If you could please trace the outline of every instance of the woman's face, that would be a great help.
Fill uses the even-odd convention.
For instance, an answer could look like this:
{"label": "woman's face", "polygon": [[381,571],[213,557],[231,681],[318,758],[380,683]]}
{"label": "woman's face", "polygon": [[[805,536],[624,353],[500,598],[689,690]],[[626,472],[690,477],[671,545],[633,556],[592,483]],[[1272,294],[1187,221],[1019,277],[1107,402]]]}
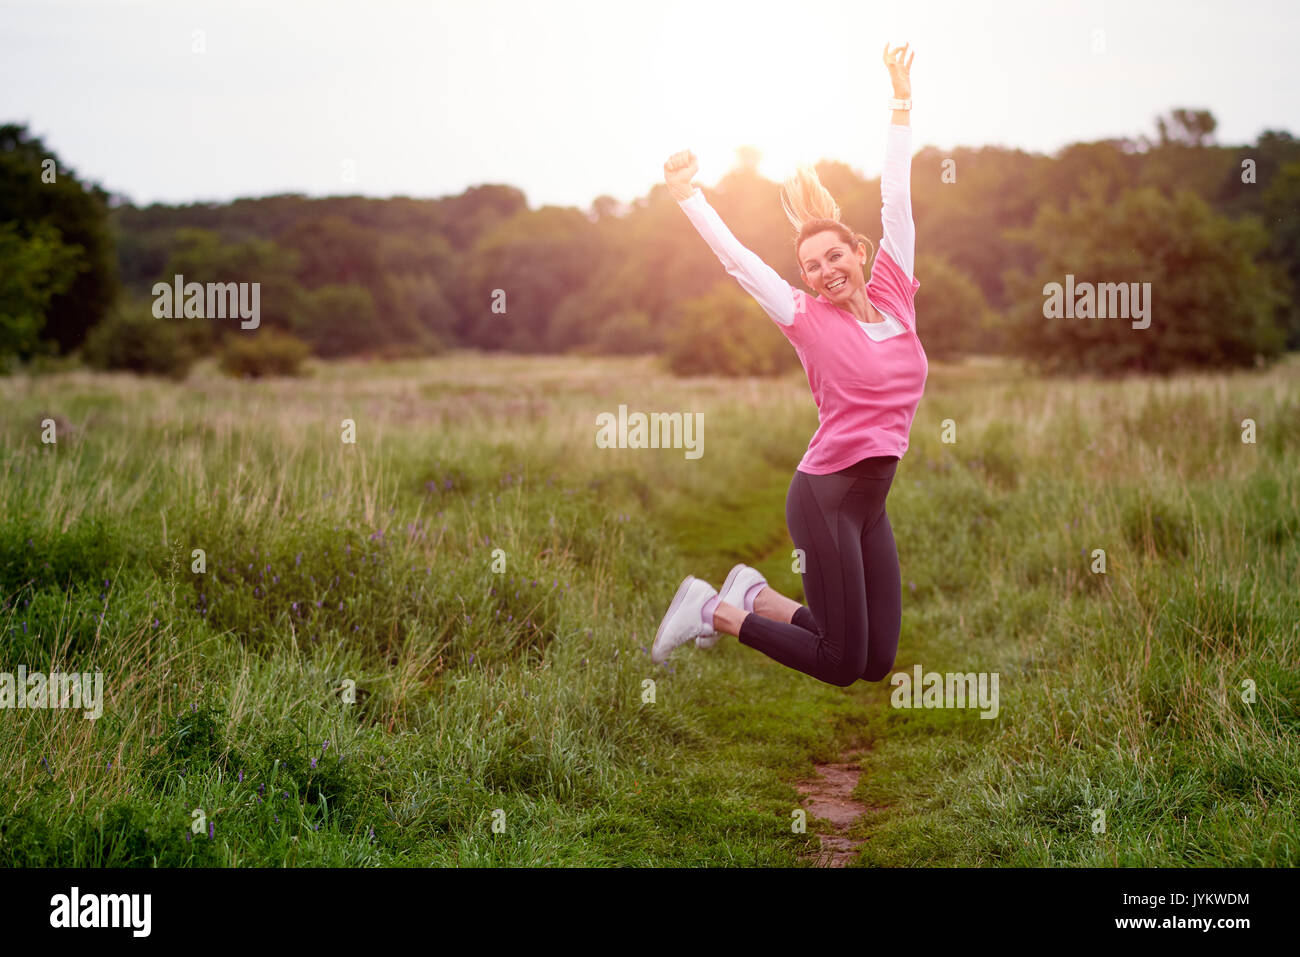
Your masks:
{"label": "woman's face", "polygon": [[834,231],[826,230],[809,236],[799,247],[801,277],[811,290],[833,302],[844,302],[865,285],[864,269],[866,254],[865,244],[859,243],[856,251],[851,249]]}

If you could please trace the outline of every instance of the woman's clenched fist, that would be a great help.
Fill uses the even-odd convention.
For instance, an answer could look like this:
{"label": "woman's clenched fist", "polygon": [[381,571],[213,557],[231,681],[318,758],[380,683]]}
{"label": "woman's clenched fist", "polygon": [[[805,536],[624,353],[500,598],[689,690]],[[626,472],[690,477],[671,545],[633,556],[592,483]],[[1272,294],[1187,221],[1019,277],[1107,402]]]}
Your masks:
{"label": "woman's clenched fist", "polygon": [[680,201],[689,197],[694,189],[691,181],[698,172],[698,160],[692,152],[688,150],[676,153],[669,157],[664,166],[664,177],[671,193],[676,200]]}

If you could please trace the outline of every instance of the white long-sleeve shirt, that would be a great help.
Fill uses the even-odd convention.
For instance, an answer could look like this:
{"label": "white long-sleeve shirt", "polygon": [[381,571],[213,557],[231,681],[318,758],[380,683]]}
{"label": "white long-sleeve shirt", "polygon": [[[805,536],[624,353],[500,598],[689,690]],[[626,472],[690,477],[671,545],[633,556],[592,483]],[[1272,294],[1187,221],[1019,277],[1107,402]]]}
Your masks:
{"label": "white long-sleeve shirt", "polygon": [[[804,294],[790,285],[771,267],[737,240],[697,188],[688,198],[679,201],[679,205],[722,263],[727,273],[733,276],[774,321],[787,327],[794,321],[797,297]],[[881,246],[909,280],[913,277],[915,234],[910,195],[911,127],[891,124],[888,129],[884,170],[881,183],[883,236]],[[878,341],[904,332],[904,324],[887,309],[873,300],[873,304],[887,318],[881,323],[858,322],[868,336]]]}

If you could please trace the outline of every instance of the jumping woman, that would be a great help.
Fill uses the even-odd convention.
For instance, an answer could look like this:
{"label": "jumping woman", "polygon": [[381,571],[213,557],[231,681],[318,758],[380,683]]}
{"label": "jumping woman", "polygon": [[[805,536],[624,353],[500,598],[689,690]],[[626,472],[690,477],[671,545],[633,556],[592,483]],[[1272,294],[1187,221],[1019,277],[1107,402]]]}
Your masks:
{"label": "jumping woman", "polygon": [[741,563],[732,568],[720,593],[702,579],[685,577],[657,631],[651,658],[660,663],[687,640],[707,649],[724,633],[798,671],[837,686],[885,679],[895,662],[901,623],[901,579],[896,547],[885,504],[927,378],[928,362],[915,330],[914,228],[910,198],[910,58],[905,45],[892,51],[886,43],[883,58],[895,90],[881,186],[883,239],[866,281],[868,240],[840,222],[840,210],[813,170],[804,168],[784,183],[783,206],[796,232],[794,246],[802,280],[817,298],[796,289],[736,239],[692,182],[699,165],[690,151],[674,154],[664,165],[668,189],[725,268],[758,303],[797,350],[818,408],[820,423],[790,483],[786,501],[787,530],[803,559],[804,606],[774,591],[758,571]]}

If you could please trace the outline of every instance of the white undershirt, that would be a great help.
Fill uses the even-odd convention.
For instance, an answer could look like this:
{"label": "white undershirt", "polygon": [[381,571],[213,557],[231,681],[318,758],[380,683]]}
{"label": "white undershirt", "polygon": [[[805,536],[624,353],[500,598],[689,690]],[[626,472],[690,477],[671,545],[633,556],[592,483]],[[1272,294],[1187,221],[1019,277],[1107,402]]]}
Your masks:
{"label": "white undershirt", "polygon": [[877,323],[868,323],[861,320],[856,320],[868,337],[875,341],[880,341],[905,332],[905,328],[899,320],[886,314],[877,307],[877,311],[884,317],[884,321]]}

